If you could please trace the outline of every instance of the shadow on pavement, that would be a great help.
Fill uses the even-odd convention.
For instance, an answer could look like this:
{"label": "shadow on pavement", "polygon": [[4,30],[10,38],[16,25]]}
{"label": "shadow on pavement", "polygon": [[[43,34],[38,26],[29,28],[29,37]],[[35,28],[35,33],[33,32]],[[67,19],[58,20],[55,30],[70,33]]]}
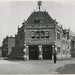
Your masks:
{"label": "shadow on pavement", "polygon": [[58,68],[56,71],[57,72],[60,74],[75,74],[75,64],[68,64],[63,67]]}

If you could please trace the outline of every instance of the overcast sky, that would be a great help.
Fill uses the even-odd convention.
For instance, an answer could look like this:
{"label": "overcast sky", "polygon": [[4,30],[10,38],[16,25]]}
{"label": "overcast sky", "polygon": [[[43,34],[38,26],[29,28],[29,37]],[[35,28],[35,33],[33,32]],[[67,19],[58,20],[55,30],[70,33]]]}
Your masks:
{"label": "overcast sky", "polygon": [[[24,22],[24,18],[26,21],[27,19],[34,10],[35,9],[37,8],[37,1],[21,1],[23,2],[19,1],[9,1],[11,2],[7,1],[8,2],[3,1],[3,3],[1,0],[0,5],[0,47],[2,44],[3,39],[8,35],[9,37],[10,35],[15,36],[15,35],[17,32],[18,24],[21,28],[22,24],[23,20]],[[62,2],[56,1],[57,2],[53,1],[54,2],[50,1],[43,1],[42,4],[43,9],[47,9],[45,10],[48,11],[49,15],[54,19],[56,19],[59,23],[63,25],[63,27],[68,28],[70,28],[74,33],[75,31],[75,1],[65,1],[67,2],[61,1]]]}

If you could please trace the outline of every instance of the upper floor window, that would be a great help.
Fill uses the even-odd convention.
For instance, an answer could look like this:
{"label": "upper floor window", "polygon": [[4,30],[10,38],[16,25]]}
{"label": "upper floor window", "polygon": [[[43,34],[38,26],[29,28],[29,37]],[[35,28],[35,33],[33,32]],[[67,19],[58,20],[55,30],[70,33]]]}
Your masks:
{"label": "upper floor window", "polygon": [[37,24],[42,22],[43,23],[44,18],[42,17],[36,17],[35,21],[33,21]]}
{"label": "upper floor window", "polygon": [[49,38],[49,31],[31,31],[31,38],[39,38],[37,39],[42,38]]}
{"label": "upper floor window", "polygon": [[57,33],[57,39],[61,40],[60,39],[60,33]]}
{"label": "upper floor window", "polygon": [[45,32],[43,31],[41,31],[41,38],[44,38],[45,36]]}
{"label": "upper floor window", "polygon": [[35,38],[35,31],[31,31],[31,38]]}
{"label": "upper floor window", "polygon": [[36,38],[40,38],[40,31],[36,31]]}
{"label": "upper floor window", "polygon": [[49,31],[45,31],[45,38],[49,38]]}

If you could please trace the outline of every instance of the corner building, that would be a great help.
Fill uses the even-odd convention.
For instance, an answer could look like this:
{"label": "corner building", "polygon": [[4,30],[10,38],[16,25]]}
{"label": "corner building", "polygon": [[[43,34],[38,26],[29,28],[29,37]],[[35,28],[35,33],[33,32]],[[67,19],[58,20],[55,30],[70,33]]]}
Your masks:
{"label": "corner building", "polygon": [[[23,22],[21,27],[19,28],[18,26],[18,31],[16,35],[15,36],[15,50],[14,48],[12,55],[13,53],[12,57],[23,58],[26,60],[49,60],[47,59],[52,60],[53,52],[54,54],[56,48],[57,53],[57,57],[61,57],[60,58],[63,56],[66,57],[66,47],[67,45],[68,49],[67,51],[70,52],[69,47],[70,46],[66,44],[67,41],[68,43],[67,36],[67,32],[65,35],[64,31],[66,31],[61,27],[63,26],[59,26],[57,22],[54,20],[52,18],[46,11],[42,11],[38,10],[40,11],[35,11],[31,14],[27,20],[28,21],[25,21]],[[62,40],[66,41],[64,42],[63,43],[65,44],[62,44]]]}

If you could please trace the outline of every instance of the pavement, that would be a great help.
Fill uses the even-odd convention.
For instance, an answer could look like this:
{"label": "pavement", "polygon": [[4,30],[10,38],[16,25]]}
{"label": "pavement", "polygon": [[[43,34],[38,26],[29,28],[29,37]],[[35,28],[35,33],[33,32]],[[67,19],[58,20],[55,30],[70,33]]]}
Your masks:
{"label": "pavement", "polygon": [[64,60],[57,60],[56,64],[55,65],[53,60],[27,60],[29,61],[21,60],[10,60],[6,59],[6,60],[1,58],[0,61],[0,74],[75,74],[75,58],[72,58]]}

